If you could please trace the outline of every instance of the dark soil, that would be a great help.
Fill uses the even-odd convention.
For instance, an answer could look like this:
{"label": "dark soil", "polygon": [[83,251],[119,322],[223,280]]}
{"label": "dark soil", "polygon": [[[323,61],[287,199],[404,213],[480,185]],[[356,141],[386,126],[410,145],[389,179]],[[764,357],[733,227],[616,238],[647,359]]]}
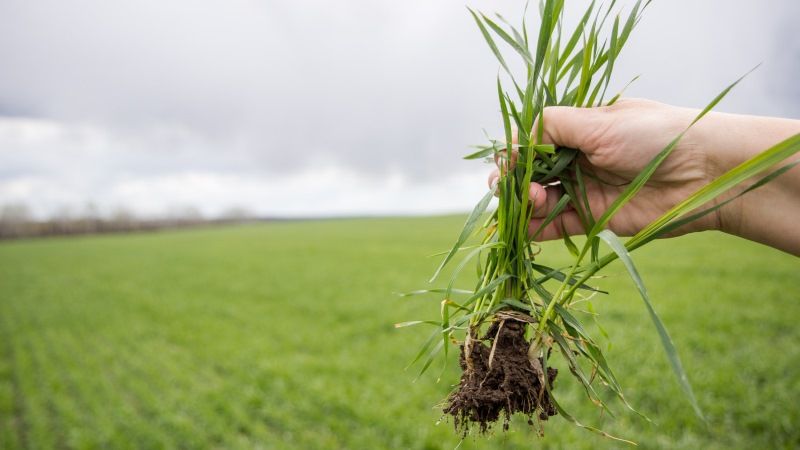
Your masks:
{"label": "dark soil", "polygon": [[[557,413],[549,394],[542,384],[544,377],[541,357],[537,364],[530,361],[528,355],[529,343],[525,338],[526,323],[510,319],[494,321],[481,339],[472,341],[469,359],[465,353],[465,346],[461,346],[460,364],[463,372],[458,389],[451,394],[444,409],[445,414],[453,416],[456,430],[466,436],[471,426],[477,425],[482,434],[487,433],[502,415],[504,431],[508,429],[510,417],[516,413],[526,414],[531,425],[535,415],[543,421]],[[557,373],[557,369],[547,367],[547,379],[551,387]],[[490,367],[489,361],[495,339],[498,339]]]}

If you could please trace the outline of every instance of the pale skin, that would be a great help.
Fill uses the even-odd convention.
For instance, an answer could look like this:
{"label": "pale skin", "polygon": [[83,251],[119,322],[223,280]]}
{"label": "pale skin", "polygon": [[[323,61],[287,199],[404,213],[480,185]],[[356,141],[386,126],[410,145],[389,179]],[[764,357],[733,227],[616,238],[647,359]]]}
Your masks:
{"label": "pale skin", "polygon": [[[582,152],[579,162],[587,171],[595,174],[604,184],[587,177],[587,192],[593,215],[599,216],[646,164],[692,121],[699,111],[641,99],[623,99],[611,106],[591,108],[549,107],[545,109],[543,142],[578,149]],[[631,236],[679,202],[723,173],[775,144],[800,132],[800,120],[730,114],[711,112],[692,127],[639,193],[611,219],[608,227],[620,236]],[[717,230],[771,246],[800,257],[800,164],[766,185],[742,196],[716,211],[678,230],[672,236],[698,231]],[[545,187],[532,183],[529,196],[534,200],[534,215],[529,228],[533,233],[560,197],[560,188],[556,186]],[[564,229],[570,236],[585,233],[575,211],[566,210],[544,229],[538,240],[559,239]],[[716,201],[728,199],[743,188],[737,187]],[[499,174],[496,169],[489,177],[490,186],[497,181]],[[796,154],[788,162],[799,160]]]}

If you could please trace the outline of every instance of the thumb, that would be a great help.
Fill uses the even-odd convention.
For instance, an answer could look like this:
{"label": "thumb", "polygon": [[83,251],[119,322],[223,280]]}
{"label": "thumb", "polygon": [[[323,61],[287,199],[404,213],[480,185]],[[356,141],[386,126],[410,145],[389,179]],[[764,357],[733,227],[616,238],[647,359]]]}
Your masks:
{"label": "thumb", "polygon": [[[587,154],[591,155],[598,147],[597,132],[606,128],[605,124],[608,119],[607,112],[603,111],[603,107],[587,108],[560,106],[553,106],[544,108],[543,137],[543,144],[553,144],[557,146],[578,149]],[[538,119],[533,128],[534,135],[538,126]]]}

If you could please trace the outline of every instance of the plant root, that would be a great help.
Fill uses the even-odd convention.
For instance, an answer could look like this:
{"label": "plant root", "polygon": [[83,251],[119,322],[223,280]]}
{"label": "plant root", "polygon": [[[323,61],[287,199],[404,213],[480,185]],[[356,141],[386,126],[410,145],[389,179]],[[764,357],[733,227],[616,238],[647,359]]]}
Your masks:
{"label": "plant root", "polygon": [[[533,424],[534,415],[541,421],[558,414],[549,394],[543,383],[545,376],[541,357],[533,363],[528,357],[529,343],[525,338],[526,323],[508,318],[495,320],[481,339],[467,337],[468,347],[461,346],[460,363],[462,374],[459,386],[447,399],[443,413],[453,416],[455,429],[465,437],[473,425],[477,425],[481,434],[487,434],[502,415],[503,421],[503,431],[508,430],[511,416],[517,412],[528,416],[528,423]],[[557,374],[557,369],[547,367],[547,382],[551,386]],[[490,341],[490,346],[485,345],[484,341]]]}

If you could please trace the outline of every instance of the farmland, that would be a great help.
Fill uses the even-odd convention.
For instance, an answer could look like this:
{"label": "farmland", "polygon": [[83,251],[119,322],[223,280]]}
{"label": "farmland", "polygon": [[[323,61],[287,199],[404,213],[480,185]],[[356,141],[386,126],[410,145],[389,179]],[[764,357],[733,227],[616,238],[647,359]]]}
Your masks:
{"label": "farmland", "polygon": [[[438,385],[439,362],[415,383],[418,366],[403,371],[430,330],[418,328],[393,329],[396,322],[437,317],[437,297],[399,298],[392,293],[422,288],[438,260],[425,256],[448,248],[464,217],[440,217],[287,222],[154,233],[0,242],[0,448],[453,448],[460,442],[449,423],[436,424],[441,414],[436,408],[458,377],[453,356]],[[631,403],[654,421],[650,424],[611,400],[617,418],[599,417],[569,377],[557,387],[565,407],[582,420],[639,443],[641,448],[771,448],[800,446],[800,328],[800,260],[762,246],[709,232],[660,242],[633,254],[658,310],[671,333],[710,425],[698,421],[675,381],[646,312],[622,267],[614,263],[598,283],[613,295],[592,299],[611,341],[600,339]],[[460,448],[619,448],[621,444],[598,437],[555,417],[546,426],[542,440],[520,422],[507,435],[466,439]],[[566,257],[558,245],[544,245],[544,254],[557,260]]]}

